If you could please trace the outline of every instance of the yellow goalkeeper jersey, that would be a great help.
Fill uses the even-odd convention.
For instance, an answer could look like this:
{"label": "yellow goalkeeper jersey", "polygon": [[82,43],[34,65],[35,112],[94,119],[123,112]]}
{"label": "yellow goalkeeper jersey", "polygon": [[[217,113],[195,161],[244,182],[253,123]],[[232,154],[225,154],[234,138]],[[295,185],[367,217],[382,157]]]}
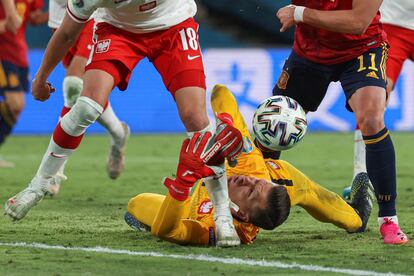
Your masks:
{"label": "yellow goalkeeper jersey", "polygon": [[[227,175],[243,175],[261,178],[286,187],[292,207],[296,205],[303,207],[308,213],[321,222],[331,223],[341,228],[351,231],[358,229],[362,224],[361,220],[355,210],[338,195],[322,187],[311,180],[288,162],[280,160],[264,159],[262,153],[254,145],[251,137],[243,118],[238,109],[235,98],[228,89],[223,86],[216,86],[212,95],[212,107],[215,112],[220,113],[224,112],[230,114],[234,121],[234,126],[241,131],[244,141],[243,153],[237,159],[237,166],[233,167],[226,166]],[[204,184],[201,180],[195,188],[190,198],[185,201],[177,201],[169,195],[165,196],[156,194],[141,194],[131,199],[128,205],[128,210],[136,219],[150,227],[152,234],[175,243],[184,244],[206,245],[215,243],[214,229],[215,225],[213,216],[214,208]],[[244,223],[234,219],[235,226],[242,243],[249,244],[253,242],[259,232],[259,228],[249,223]]]}

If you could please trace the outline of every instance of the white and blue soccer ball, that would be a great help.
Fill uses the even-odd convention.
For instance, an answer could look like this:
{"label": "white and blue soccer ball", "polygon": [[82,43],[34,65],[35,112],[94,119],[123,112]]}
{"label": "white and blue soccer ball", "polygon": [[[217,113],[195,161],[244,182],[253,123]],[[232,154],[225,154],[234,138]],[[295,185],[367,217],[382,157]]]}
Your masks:
{"label": "white and blue soccer ball", "polygon": [[307,129],[307,121],[305,112],[298,102],[291,98],[284,96],[272,96],[260,103],[253,117],[253,129],[256,139],[256,145],[263,151],[280,151],[290,149],[299,143],[303,138]]}

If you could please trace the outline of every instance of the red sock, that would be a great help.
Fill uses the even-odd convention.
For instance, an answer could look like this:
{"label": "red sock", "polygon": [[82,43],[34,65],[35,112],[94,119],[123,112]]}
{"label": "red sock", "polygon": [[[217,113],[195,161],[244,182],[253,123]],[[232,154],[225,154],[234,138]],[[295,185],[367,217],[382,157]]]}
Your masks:
{"label": "red sock", "polygon": [[53,139],[56,144],[63,148],[68,149],[76,149],[79,145],[83,137],[83,134],[79,136],[75,137],[68,134],[64,131],[59,122],[54,131],[53,135]]}

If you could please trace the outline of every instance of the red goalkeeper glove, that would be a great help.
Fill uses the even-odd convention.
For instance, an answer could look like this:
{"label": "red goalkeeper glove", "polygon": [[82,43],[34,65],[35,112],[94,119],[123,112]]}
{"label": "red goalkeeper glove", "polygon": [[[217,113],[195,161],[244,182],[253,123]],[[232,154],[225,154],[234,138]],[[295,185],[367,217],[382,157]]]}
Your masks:
{"label": "red goalkeeper glove", "polygon": [[233,126],[233,120],[231,116],[227,113],[221,113],[216,115],[217,123],[216,135],[215,140],[215,145],[218,144],[220,148],[220,153],[209,161],[207,161],[207,164],[212,165],[219,165],[224,163],[224,158],[227,158],[229,165],[233,167],[237,165],[237,157],[241,154],[243,147],[243,138],[241,133],[238,129]]}
{"label": "red goalkeeper glove", "polygon": [[169,190],[171,196],[178,200],[183,201],[187,199],[191,188],[192,188],[196,181],[203,178],[217,175],[224,172],[224,170],[220,168],[206,165],[205,156],[214,156],[213,146],[209,151],[205,152],[208,143],[212,135],[209,131],[202,134],[198,132],[196,132],[191,139],[184,140],[181,149],[179,161],[176,174],[176,179],[166,178],[164,180],[164,184]]}

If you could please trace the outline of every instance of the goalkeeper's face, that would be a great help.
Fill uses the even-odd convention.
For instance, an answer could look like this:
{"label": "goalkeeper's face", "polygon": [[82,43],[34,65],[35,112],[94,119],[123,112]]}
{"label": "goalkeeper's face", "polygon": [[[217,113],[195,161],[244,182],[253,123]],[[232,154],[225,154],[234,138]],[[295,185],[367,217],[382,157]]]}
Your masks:
{"label": "goalkeeper's face", "polygon": [[229,195],[232,202],[239,206],[239,210],[235,216],[243,221],[247,222],[251,222],[251,219],[254,215],[257,209],[264,209],[268,208],[268,202],[269,194],[272,188],[276,185],[264,179],[261,179],[249,176],[239,175],[228,177]]}
{"label": "goalkeeper's face", "polygon": [[264,229],[270,230],[275,228],[284,222],[289,215],[290,209],[290,199],[286,189],[284,186],[278,185],[264,179],[261,179],[249,176],[237,175],[228,178],[229,194],[231,201],[239,207],[239,210],[232,210],[232,215],[241,221],[251,223]]}

